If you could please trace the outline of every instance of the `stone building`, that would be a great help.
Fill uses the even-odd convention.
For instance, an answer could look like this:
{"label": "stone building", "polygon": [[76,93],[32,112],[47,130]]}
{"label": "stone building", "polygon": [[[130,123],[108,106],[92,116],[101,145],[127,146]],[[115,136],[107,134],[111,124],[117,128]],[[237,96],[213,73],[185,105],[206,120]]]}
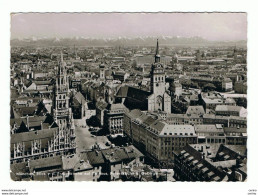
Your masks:
{"label": "stone building", "polygon": [[124,120],[124,134],[128,135],[134,145],[140,149],[143,153],[151,158],[160,165],[173,162],[173,157],[172,152],[177,149],[184,147],[188,143],[197,143],[197,137],[194,130],[194,127],[190,125],[170,125],[163,121],[145,113],[138,110],[134,110],[125,113]]}
{"label": "stone building", "polygon": [[26,162],[32,160],[53,157],[53,156],[64,155],[75,153],[76,148],[75,139],[75,128],[71,109],[69,106],[69,90],[67,78],[66,73],[65,63],[63,60],[62,52],[61,55],[61,61],[59,64],[56,82],[53,115],[53,121],[51,121],[51,117],[29,117],[32,119],[26,118],[23,122],[21,118],[21,123],[14,122],[13,128],[16,128],[19,124],[18,131],[12,128],[11,143],[11,163],[19,163]]}
{"label": "stone building", "polygon": [[150,76],[151,76],[151,93],[152,93],[148,98],[148,111],[164,111],[168,113],[171,113],[171,98],[167,92],[166,91],[165,73],[163,64],[160,63],[159,47],[158,40],[157,43],[155,58],[155,62],[152,65]]}
{"label": "stone building", "polygon": [[124,112],[126,111],[126,107],[121,103],[117,103],[119,104],[109,104],[106,108],[104,112],[104,125],[108,130],[111,134],[122,134],[123,132],[123,124]]}

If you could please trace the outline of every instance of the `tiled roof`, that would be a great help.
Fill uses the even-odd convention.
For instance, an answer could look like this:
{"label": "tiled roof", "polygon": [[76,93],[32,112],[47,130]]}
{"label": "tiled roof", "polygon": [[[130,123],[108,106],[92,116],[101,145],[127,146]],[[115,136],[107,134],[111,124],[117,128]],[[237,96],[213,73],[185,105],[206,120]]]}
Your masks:
{"label": "tiled roof", "polygon": [[90,152],[86,152],[87,156],[87,158],[89,161],[91,165],[100,165],[105,163],[104,157],[103,156],[101,152],[102,151],[88,151]]}
{"label": "tiled roof", "polygon": [[31,160],[29,164],[29,169],[30,167],[31,172],[33,172],[33,170],[38,169],[45,168],[45,169],[54,167],[58,166],[62,167],[62,161],[61,156],[57,156],[53,157],[43,158],[41,159]]}
{"label": "tiled roof", "polygon": [[31,141],[36,140],[41,140],[42,148],[47,148],[48,146],[48,141],[49,141],[54,138],[54,133],[57,129],[58,128],[53,128],[51,129],[42,130],[36,131],[26,132],[18,134],[12,134],[11,137],[11,150],[13,150],[13,144],[19,143],[22,142],[25,144],[25,150],[28,151],[30,150],[31,146]]}

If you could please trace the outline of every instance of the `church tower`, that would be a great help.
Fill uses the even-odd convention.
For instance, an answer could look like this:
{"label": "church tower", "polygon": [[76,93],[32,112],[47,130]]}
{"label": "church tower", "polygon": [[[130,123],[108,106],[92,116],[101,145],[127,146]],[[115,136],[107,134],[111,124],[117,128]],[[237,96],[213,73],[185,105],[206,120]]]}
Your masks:
{"label": "church tower", "polygon": [[99,67],[100,74],[99,72],[100,76],[100,79],[104,81],[105,79],[105,65],[103,64],[102,63]]}
{"label": "church tower", "polygon": [[157,42],[155,57],[155,61],[152,66],[151,71],[151,92],[157,95],[163,95],[165,92],[165,77],[164,68],[162,64],[160,63],[159,46],[158,39]]}
{"label": "church tower", "polygon": [[159,47],[159,43],[157,39],[157,43],[155,55],[155,61],[152,65],[150,74],[151,80],[151,93],[152,93],[148,98],[148,111],[162,111],[167,113],[171,113],[171,98],[166,91],[166,88],[164,67],[162,63],[160,63]]}
{"label": "church tower", "polygon": [[69,84],[67,75],[66,64],[63,59],[63,54],[61,51],[61,59],[58,66],[58,70],[56,78],[55,96],[54,105],[54,118],[59,128],[58,131],[58,140],[55,140],[57,144],[56,148],[66,153],[70,153],[74,151],[75,151],[75,134],[74,121],[72,115],[72,111],[70,107],[69,106]]}

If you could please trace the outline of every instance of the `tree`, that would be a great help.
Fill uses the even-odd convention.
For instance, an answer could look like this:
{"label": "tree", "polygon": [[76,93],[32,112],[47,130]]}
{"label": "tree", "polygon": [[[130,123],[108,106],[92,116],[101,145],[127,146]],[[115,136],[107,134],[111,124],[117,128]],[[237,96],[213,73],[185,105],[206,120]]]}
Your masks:
{"label": "tree", "polygon": [[203,86],[203,91],[213,91],[217,88],[216,87],[215,85],[211,83],[208,83]]}
{"label": "tree", "polygon": [[182,85],[187,88],[191,87],[192,82],[190,81],[192,80],[184,80],[183,82],[182,80]]}
{"label": "tree", "polygon": [[87,125],[89,126],[98,127],[99,126],[99,122],[97,117],[95,116],[91,116],[90,118],[86,120]]}

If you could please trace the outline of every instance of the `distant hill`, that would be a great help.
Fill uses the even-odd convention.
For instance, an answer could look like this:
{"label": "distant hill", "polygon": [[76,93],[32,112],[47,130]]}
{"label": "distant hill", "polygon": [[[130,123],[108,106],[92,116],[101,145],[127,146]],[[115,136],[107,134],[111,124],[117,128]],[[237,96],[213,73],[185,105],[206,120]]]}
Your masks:
{"label": "distant hill", "polygon": [[160,45],[173,46],[237,46],[246,47],[247,43],[247,40],[235,41],[211,41],[204,39],[200,37],[174,37],[166,36],[156,37],[146,36],[148,37],[127,38],[129,37],[109,38],[86,38],[82,37],[68,38],[38,38],[34,37],[29,39],[15,39],[11,40],[11,46],[39,46],[43,47],[50,46],[74,46],[72,45],[89,47],[112,46],[155,46],[157,37],[159,40]]}

